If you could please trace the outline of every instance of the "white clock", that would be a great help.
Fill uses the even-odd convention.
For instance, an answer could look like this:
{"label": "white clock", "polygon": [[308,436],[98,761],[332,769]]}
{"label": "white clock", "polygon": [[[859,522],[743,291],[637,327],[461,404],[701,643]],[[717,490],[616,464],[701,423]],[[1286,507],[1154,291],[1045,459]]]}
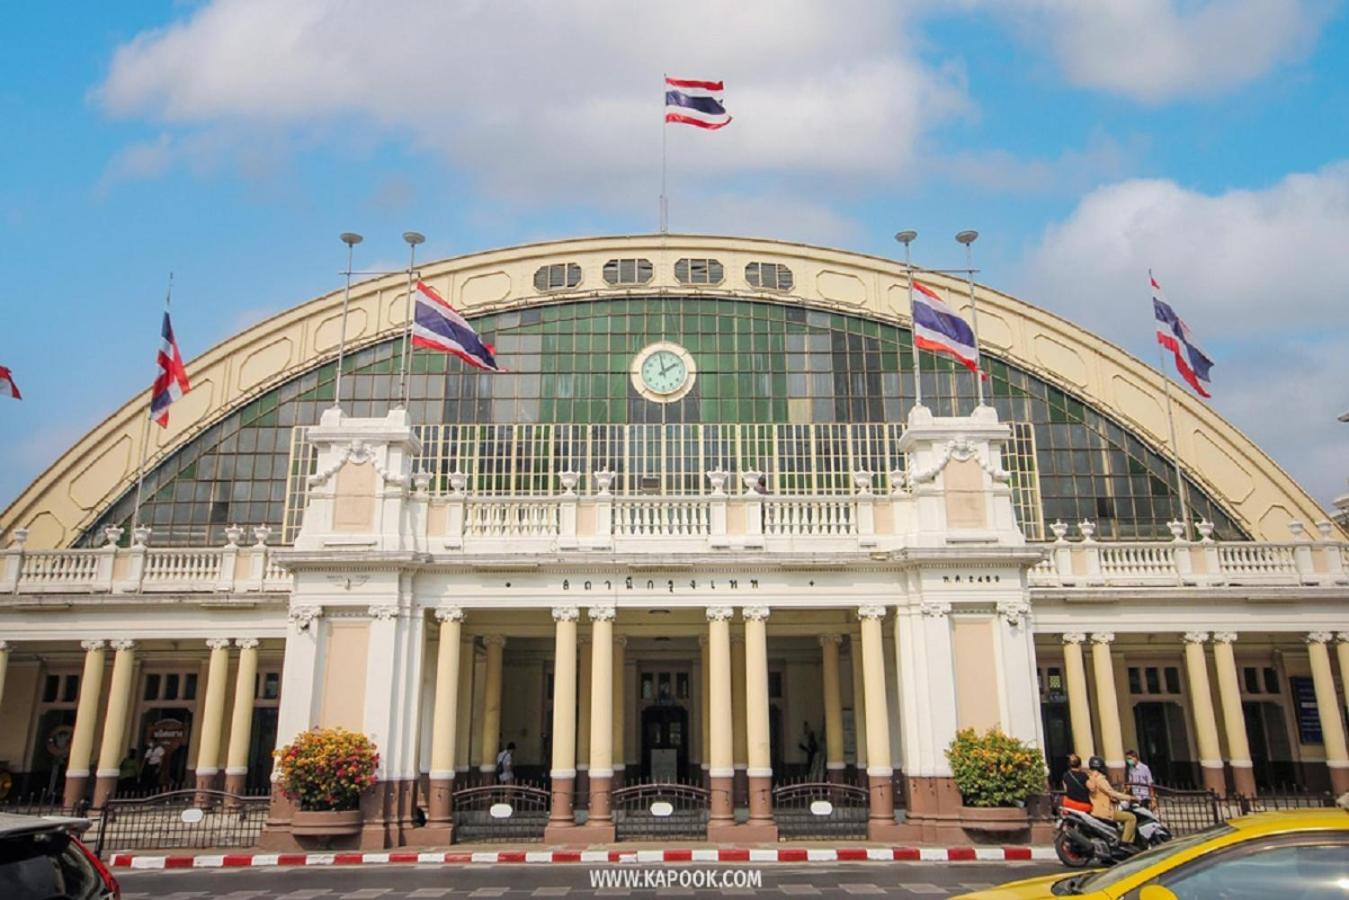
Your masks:
{"label": "white clock", "polygon": [[662,341],[647,346],[635,355],[631,364],[630,373],[634,387],[643,397],[656,402],[672,402],[686,396],[692,388],[696,375],[696,366],[690,353],[683,347],[672,342]]}

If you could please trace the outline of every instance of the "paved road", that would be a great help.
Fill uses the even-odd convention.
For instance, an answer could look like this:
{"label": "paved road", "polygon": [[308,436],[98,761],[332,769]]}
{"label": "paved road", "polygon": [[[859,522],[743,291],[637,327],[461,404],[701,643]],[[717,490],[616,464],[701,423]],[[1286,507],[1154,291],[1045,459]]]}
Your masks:
{"label": "paved road", "polygon": [[[429,900],[473,898],[582,897],[674,895],[691,896],[831,896],[947,897],[1014,879],[1067,870],[1053,862],[1018,862],[1010,863],[864,863],[755,866],[751,864],[666,866],[611,865],[503,866],[366,866],[347,868],[308,868],[119,872],[125,900],[388,900]],[[647,886],[594,886],[591,877],[644,877],[648,871],[656,878],[687,878],[685,887],[676,882]],[[759,887],[696,887],[717,878],[720,884],[750,884],[755,872],[762,878]]]}

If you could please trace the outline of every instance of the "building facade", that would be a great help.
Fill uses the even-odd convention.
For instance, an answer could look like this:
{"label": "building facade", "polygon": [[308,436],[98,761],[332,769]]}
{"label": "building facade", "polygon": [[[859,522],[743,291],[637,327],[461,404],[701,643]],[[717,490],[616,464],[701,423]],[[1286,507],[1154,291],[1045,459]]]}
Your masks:
{"label": "building facade", "polygon": [[[1043,748],[1054,776],[1071,749],[1122,770],[1125,747],[1137,747],[1162,783],[1241,792],[1349,789],[1342,697],[1349,668],[1349,565],[1343,531],[1260,449],[1195,399],[1177,399],[1177,484],[1157,372],[1059,317],[987,288],[975,287],[987,377],[981,406],[971,374],[910,346],[906,268],[886,260],[779,242],[666,235],[547,243],[425,264],[420,277],[467,314],[509,372],[487,375],[422,350],[403,357],[406,280],[389,276],[353,288],[341,378],[336,376],[341,294],[307,302],[212,349],[188,365],[193,387],[143,449],[146,397],[135,398],[62,456],[0,518],[0,750],[18,793],[57,792],[68,803],[177,786],[267,792],[272,750],[313,725],[339,725],[371,735],[381,750],[380,786],[366,800],[363,845],[441,844],[453,838],[455,796],[468,784],[494,780],[498,751],[512,743],[516,778],[546,784],[547,836],[568,841],[611,837],[621,784],[686,782],[704,787],[708,836],[757,841],[777,834],[777,790],[788,780],[862,783],[871,836],[929,839],[959,835],[962,807],[943,752],[959,727],[998,728]],[[289,846],[293,809],[277,797],[264,840]],[[964,281],[917,273],[959,309],[970,302]],[[149,461],[138,527],[133,527],[136,470],[144,448]],[[158,766],[120,764],[162,747]],[[1182,489],[1195,523],[1179,522]]]}

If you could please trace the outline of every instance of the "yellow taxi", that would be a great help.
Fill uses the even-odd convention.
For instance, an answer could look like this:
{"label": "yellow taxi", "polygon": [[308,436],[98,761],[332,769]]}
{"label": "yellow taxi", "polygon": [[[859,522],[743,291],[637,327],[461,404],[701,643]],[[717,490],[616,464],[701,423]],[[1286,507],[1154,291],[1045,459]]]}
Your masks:
{"label": "yellow taxi", "polygon": [[1067,897],[1132,900],[1344,900],[1349,900],[1349,809],[1318,809],[1248,815],[1148,850],[1105,870],[1067,872],[1019,881],[961,896],[967,900],[1020,900]]}

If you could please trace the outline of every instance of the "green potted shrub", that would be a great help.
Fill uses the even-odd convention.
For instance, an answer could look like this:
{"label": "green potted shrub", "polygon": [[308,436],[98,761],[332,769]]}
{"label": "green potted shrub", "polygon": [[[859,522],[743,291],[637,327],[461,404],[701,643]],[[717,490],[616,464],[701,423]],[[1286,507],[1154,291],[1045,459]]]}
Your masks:
{"label": "green potted shrub", "polygon": [[1041,751],[994,728],[981,735],[972,728],[960,730],[946,751],[956,786],[962,795],[963,805],[961,823],[963,827],[983,831],[1005,832],[1020,831],[1029,827],[1025,805],[1027,798],[1045,791],[1045,762]]}
{"label": "green potted shrub", "polygon": [[348,836],[359,833],[362,825],[360,795],[376,783],[375,772],[379,764],[379,754],[373,742],[365,735],[338,728],[314,728],[297,736],[293,742],[275,752],[279,781],[285,794],[297,807],[292,822],[292,833],[297,836],[326,837]]}

